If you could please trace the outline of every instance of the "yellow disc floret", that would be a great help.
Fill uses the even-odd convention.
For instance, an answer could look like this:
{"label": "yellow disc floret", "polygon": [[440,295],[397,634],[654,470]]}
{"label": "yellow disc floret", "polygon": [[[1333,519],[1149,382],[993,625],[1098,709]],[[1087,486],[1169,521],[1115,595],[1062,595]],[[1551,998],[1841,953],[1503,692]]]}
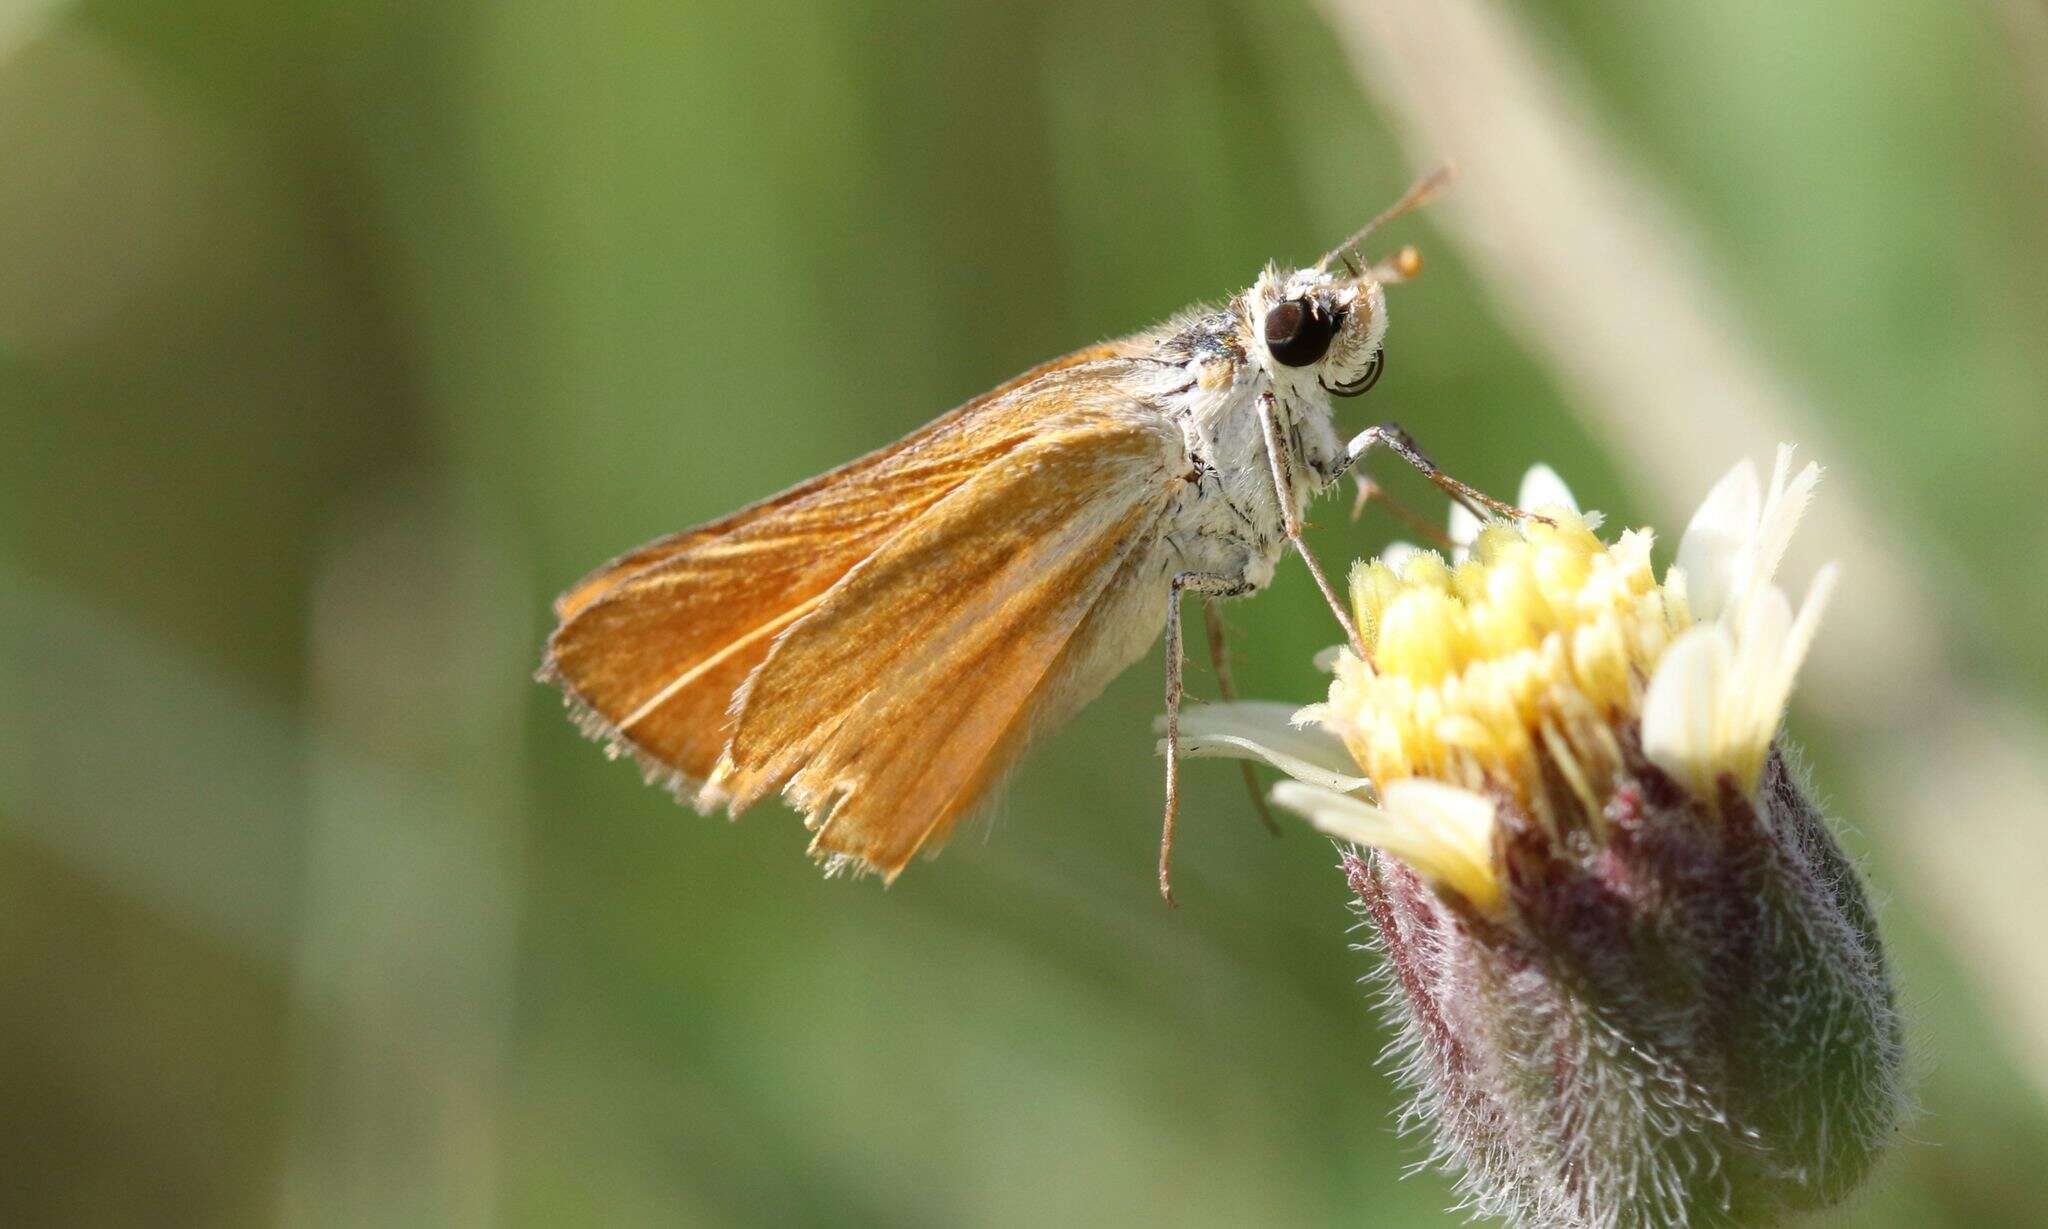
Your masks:
{"label": "yellow disc floret", "polygon": [[1370,660],[1342,654],[1328,700],[1316,715],[1341,737],[1367,775],[1379,785],[1418,775],[1512,799],[1554,831],[1572,815],[1598,815],[1623,756],[1616,732],[1634,727],[1649,678],[1672,639],[1693,624],[1679,578],[1660,585],[1650,563],[1651,536],[1643,530],[1624,533],[1612,546],[1599,540],[1581,516],[1553,507],[1542,521],[1491,525],[1480,534],[1467,559],[1454,565],[1431,551],[1359,565],[1351,576],[1351,600]]}

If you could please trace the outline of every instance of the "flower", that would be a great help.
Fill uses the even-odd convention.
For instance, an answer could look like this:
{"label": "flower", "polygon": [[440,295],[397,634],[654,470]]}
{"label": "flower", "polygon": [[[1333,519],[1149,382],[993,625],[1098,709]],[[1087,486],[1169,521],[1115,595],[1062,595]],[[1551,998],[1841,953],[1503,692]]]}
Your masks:
{"label": "flower", "polygon": [[1746,460],[1712,488],[1660,578],[1647,529],[1604,540],[1554,472],[1532,469],[1519,501],[1537,517],[1489,524],[1455,513],[1448,553],[1400,545],[1353,569],[1349,594],[1365,653],[1337,650],[1327,700],[1295,711],[1273,703],[1205,705],[1182,719],[1187,754],[1257,757],[1289,774],[1272,798],[1350,847],[1342,866],[1384,949],[1408,1078],[1444,1159],[1479,1210],[1532,1225],[1744,1225],[1832,1201],[1859,1182],[1902,1116],[1900,1029],[1872,911],[1778,732],[1799,667],[1814,640],[1837,574],[1823,567],[1795,607],[1775,575],[1820,474],[1782,447],[1767,485]]}

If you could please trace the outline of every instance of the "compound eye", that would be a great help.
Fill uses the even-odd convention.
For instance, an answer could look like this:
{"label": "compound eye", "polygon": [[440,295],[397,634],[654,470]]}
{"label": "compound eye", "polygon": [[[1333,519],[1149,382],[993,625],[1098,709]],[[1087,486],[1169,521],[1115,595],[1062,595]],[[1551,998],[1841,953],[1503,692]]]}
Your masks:
{"label": "compound eye", "polygon": [[1305,367],[1318,362],[1327,351],[1341,323],[1341,316],[1327,313],[1311,299],[1297,298],[1280,303],[1270,310],[1265,317],[1264,330],[1267,349],[1276,361],[1291,367]]}

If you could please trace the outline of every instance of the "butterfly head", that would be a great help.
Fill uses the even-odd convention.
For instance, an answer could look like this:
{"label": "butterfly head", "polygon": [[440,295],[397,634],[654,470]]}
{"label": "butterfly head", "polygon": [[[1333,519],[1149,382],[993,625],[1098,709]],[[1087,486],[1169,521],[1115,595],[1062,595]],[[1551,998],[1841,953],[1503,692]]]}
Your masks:
{"label": "butterfly head", "polygon": [[1404,247],[1386,259],[1361,267],[1359,246],[1386,223],[1428,202],[1452,182],[1456,170],[1446,163],[1418,180],[1402,197],[1310,267],[1287,272],[1270,266],[1247,294],[1246,322],[1252,335],[1251,351],[1276,386],[1320,389],[1336,396],[1357,396],[1371,388],[1384,368],[1385,285],[1409,279],[1421,270],[1421,258],[1413,247]]}
{"label": "butterfly head", "polygon": [[1371,387],[1382,369],[1386,311],[1383,283],[1374,270],[1359,272],[1312,267],[1289,272],[1270,267],[1247,294],[1245,315],[1251,337],[1251,353],[1276,385],[1316,388],[1337,396],[1358,396]]}

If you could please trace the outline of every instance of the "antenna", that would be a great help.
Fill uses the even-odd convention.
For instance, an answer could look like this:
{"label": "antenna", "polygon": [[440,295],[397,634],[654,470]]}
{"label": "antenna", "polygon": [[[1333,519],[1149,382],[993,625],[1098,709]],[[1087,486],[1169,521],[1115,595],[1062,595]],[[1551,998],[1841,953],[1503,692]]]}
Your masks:
{"label": "antenna", "polygon": [[1315,267],[1319,270],[1327,269],[1331,262],[1345,256],[1381,226],[1427,203],[1449,186],[1455,180],[1457,172],[1454,164],[1445,162],[1416,181],[1401,197],[1362,228],[1324,256]]}

